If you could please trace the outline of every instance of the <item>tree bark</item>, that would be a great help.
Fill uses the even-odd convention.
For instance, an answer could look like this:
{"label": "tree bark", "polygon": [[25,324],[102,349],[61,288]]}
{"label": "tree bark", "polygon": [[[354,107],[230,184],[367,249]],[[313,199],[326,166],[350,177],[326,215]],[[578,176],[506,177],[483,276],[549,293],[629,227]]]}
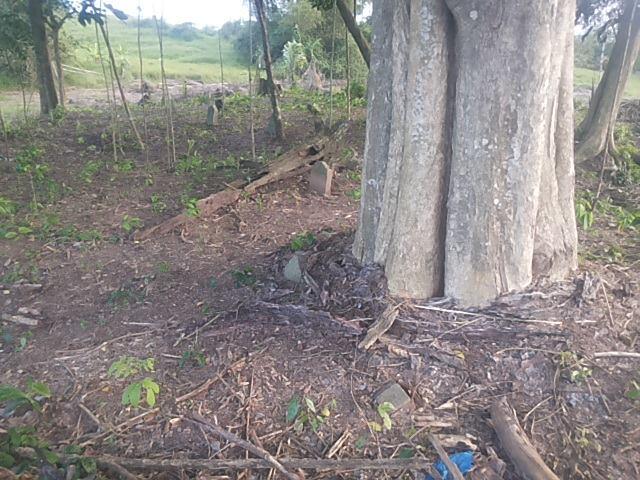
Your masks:
{"label": "tree bark", "polygon": [[353,13],[349,9],[345,1],[346,0],[336,0],[336,4],[346,26],[353,38],[368,68],[370,67],[370,60],[371,54],[369,45],[358,26]]}
{"label": "tree bark", "polygon": [[45,23],[43,15],[43,11],[42,0],[28,0],[27,9],[34,42],[34,48],[36,59],[37,77],[39,86],[40,106],[41,113],[44,115],[48,114],[55,109],[58,104],[58,100],[56,92],[47,42]]}
{"label": "tree bark", "polygon": [[267,24],[263,0],[254,0],[257,15],[261,30],[263,45],[265,65],[267,76],[267,81],[269,85],[269,91],[273,113],[272,117],[274,126],[275,136],[278,141],[282,141],[284,137],[281,114],[278,97],[278,94],[273,77],[272,68],[272,63]]}
{"label": "tree bark", "polygon": [[621,20],[619,25],[615,43],[605,70],[590,104],[587,115],[578,128],[578,137],[579,143],[576,148],[575,157],[576,163],[581,163],[595,157],[603,151],[608,139],[612,138],[614,127],[623,93],[631,74],[640,49],[640,10],[636,0],[626,0]]}
{"label": "tree bark", "polygon": [[60,29],[62,26],[61,24],[59,28],[52,28],[51,33],[52,38],[53,42],[54,54],[54,60],[57,72],[58,88],[58,94],[60,105],[64,106],[65,102],[64,78],[64,74],[62,65],[61,52],[59,40]]}
{"label": "tree bark", "polygon": [[576,266],[576,230],[573,209],[572,123],[573,1],[556,0],[542,4],[521,0],[503,1],[419,0],[380,0],[373,10],[373,39],[361,211],[354,252],[362,262],[384,265],[391,294],[418,299],[445,294],[466,305],[483,305],[501,293],[524,288],[538,277],[561,278]]}

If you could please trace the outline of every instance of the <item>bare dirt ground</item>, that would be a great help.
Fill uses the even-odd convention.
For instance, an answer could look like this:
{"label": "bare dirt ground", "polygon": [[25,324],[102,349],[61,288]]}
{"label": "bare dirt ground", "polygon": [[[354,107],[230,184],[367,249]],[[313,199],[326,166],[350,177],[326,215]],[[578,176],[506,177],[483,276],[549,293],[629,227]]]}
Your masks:
{"label": "bare dirt ground", "polygon": [[[639,238],[636,229],[620,228],[612,210],[595,213],[593,226],[581,232],[581,266],[575,277],[561,284],[535,286],[523,294],[507,296],[481,312],[460,312],[444,298],[418,305],[387,298],[381,271],[359,267],[349,252],[358,208],[359,166],[364,140],[363,110],[350,125],[331,197],[311,192],[305,175],[271,185],[211,218],[193,218],[182,231],[138,243],[132,239],[133,230],[152,226],[188,208],[190,199],[203,197],[255,172],[278,154],[313,139],[313,120],[301,97],[284,97],[287,143],[276,145],[265,132],[268,104],[263,98],[257,106],[258,162],[251,160],[248,130],[248,103],[243,96],[229,102],[223,122],[212,130],[205,127],[203,107],[190,99],[178,103],[176,122],[177,166],[168,169],[164,125],[159,104],[149,107],[149,155],[139,152],[123,121],[124,146],[115,163],[110,143],[108,110],[72,110],[55,124],[41,122],[13,133],[2,151],[0,192],[21,206],[3,229],[29,228],[12,240],[0,240],[0,311],[15,316],[21,308],[38,321],[37,327],[3,321],[0,383],[25,388],[29,379],[47,383],[52,393],[41,413],[20,411],[0,419],[0,436],[18,426],[33,425],[54,451],[80,446],[86,456],[106,454],[146,459],[244,459],[247,453],[189,420],[196,414],[268,450],[275,457],[357,459],[422,457],[437,460],[427,436],[434,433],[450,452],[473,449],[481,463],[493,449],[508,463],[504,476],[475,478],[519,478],[505,456],[490,423],[488,408],[498,398],[507,397],[521,424],[548,465],[564,479],[640,478],[640,428],[634,382],[640,382],[638,335]],[[37,194],[43,206],[34,213],[26,206],[33,196],[27,176],[16,172],[17,157],[32,146],[40,147],[50,183],[43,182]],[[142,478],[278,478],[270,470],[206,472],[191,467],[160,472],[159,468],[136,472]],[[391,414],[390,430],[377,427],[384,422],[375,405],[376,393],[395,382],[410,395],[409,405]],[[356,347],[363,334],[389,303],[398,303],[399,314],[392,329],[368,351]],[[160,386],[155,405],[124,406],[121,400],[126,386],[147,376]],[[307,231],[313,235],[301,246],[306,258],[306,274],[301,284],[287,282],[282,273],[295,245]],[[127,357],[154,358],[154,369],[119,380],[108,373],[114,361]],[[637,209],[638,186],[614,187],[605,182],[600,198]],[[305,471],[306,478],[374,478],[360,468],[334,471]],[[370,474],[378,478],[424,478],[425,472],[392,470]],[[598,176],[579,173],[580,194],[598,189]]]}

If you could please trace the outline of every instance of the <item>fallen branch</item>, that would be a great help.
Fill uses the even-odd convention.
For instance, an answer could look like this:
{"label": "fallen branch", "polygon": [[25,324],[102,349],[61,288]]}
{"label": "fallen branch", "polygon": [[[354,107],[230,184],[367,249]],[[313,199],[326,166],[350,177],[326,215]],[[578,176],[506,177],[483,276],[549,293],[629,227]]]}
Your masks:
{"label": "fallen branch", "polygon": [[[128,470],[137,471],[164,471],[178,469],[208,471],[256,469],[270,469],[274,468],[273,464],[263,458],[235,459],[156,459],[101,456],[87,456],[59,454],[60,459],[66,462],[86,458],[117,464]],[[306,470],[326,470],[334,473],[340,471],[369,470],[387,470],[428,469],[430,462],[422,458],[361,459],[355,458],[333,459],[297,458],[282,458],[277,461],[284,467],[289,470],[301,469]]]}
{"label": "fallen branch", "polygon": [[[272,163],[268,169],[259,173],[259,177],[249,181],[237,182],[226,189],[211,195],[196,202],[197,209],[202,217],[213,215],[217,211],[238,201],[242,195],[252,194],[259,188],[274,182],[288,178],[299,174],[310,168],[312,164],[325,158],[330,150],[328,138],[322,138],[301,151],[295,150],[288,152]],[[190,218],[185,214],[179,214],[155,226],[138,233],[134,237],[136,241],[143,241],[152,237],[166,234],[185,224]]]}
{"label": "fallen branch", "polygon": [[508,403],[505,397],[502,397],[493,404],[491,408],[491,416],[493,425],[503,449],[507,454],[516,469],[525,480],[560,480],[544,462],[520,426],[513,410]]}
{"label": "fallen branch", "polygon": [[366,334],[364,339],[358,344],[358,347],[365,350],[369,349],[380,337],[390,329],[397,317],[399,312],[398,311],[399,305],[389,305],[375,322],[371,325]]}
{"label": "fallen branch", "polygon": [[615,358],[636,358],[640,359],[640,353],[636,352],[612,351],[607,352],[598,352],[593,354],[593,358],[608,358],[606,357]]}
{"label": "fallen branch", "polygon": [[286,478],[290,480],[300,480],[299,476],[289,472],[280,462],[267,451],[253,444],[222,428],[215,424],[208,422],[204,417],[194,412],[190,421],[226,440],[237,445],[258,456],[266,461]]}

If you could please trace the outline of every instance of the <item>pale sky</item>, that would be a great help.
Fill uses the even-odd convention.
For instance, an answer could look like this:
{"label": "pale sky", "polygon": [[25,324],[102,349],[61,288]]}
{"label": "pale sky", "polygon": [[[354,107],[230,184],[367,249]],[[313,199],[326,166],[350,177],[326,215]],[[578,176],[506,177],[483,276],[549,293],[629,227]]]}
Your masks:
{"label": "pale sky", "polygon": [[132,18],[136,18],[138,5],[141,4],[143,17],[159,16],[163,14],[166,21],[171,24],[177,24],[187,22],[191,22],[200,27],[208,25],[218,27],[229,21],[248,18],[248,6],[244,0],[104,0],[104,3],[110,3],[115,7],[122,10]]}

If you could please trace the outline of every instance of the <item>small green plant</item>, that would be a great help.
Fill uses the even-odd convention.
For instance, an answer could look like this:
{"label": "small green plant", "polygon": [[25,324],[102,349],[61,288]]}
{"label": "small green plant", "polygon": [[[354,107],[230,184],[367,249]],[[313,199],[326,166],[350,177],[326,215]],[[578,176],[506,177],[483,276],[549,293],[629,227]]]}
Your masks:
{"label": "small green plant", "polygon": [[[38,460],[24,457],[19,450],[23,448],[29,448],[35,450],[41,458],[50,464],[54,465],[59,462],[58,456],[50,450],[49,444],[38,437],[34,427],[12,427],[7,430],[5,435],[0,436],[0,467],[6,469],[13,470],[21,479],[23,474],[27,477],[32,478],[27,473],[32,469],[34,470],[42,463]],[[15,478],[11,476],[7,478]]]}
{"label": "small green plant", "polygon": [[305,231],[295,236],[290,243],[290,247],[293,252],[307,249],[314,245],[317,241],[315,236],[313,233]]}
{"label": "small green plant", "polygon": [[569,370],[569,378],[572,383],[581,384],[586,382],[593,374],[592,369],[584,365],[584,361],[574,352],[568,351],[560,352],[560,365],[561,367]]}
{"label": "small green plant", "polygon": [[640,384],[635,380],[631,380],[629,384],[629,386],[625,395],[629,400],[635,401],[640,400]]}
{"label": "small green plant", "polygon": [[155,406],[160,389],[159,385],[150,377],[143,378],[143,380],[129,384],[123,392],[121,401],[123,406],[130,406],[137,408],[141,403],[143,390],[144,392],[147,405],[151,408]]}
{"label": "small green plant", "polygon": [[86,183],[92,183],[94,178],[101,170],[103,165],[100,161],[94,160],[89,160],[83,167],[80,173],[81,179]]}
{"label": "small green plant", "polygon": [[40,149],[34,146],[23,149],[16,157],[16,169],[17,173],[28,176],[32,194],[32,200],[31,205],[34,210],[40,206],[38,199],[38,194],[44,195],[44,199],[48,200],[52,200],[60,190],[56,182],[48,178],[49,166],[44,163],[39,163],[44,152]]}
{"label": "small green plant", "polygon": [[185,212],[187,216],[192,217],[199,217],[200,213],[197,203],[199,201],[195,198],[183,198],[183,204],[185,208]]}
{"label": "small green plant", "polygon": [[301,433],[307,423],[315,433],[319,428],[331,414],[331,409],[336,407],[336,402],[333,400],[322,408],[318,409],[312,399],[305,397],[303,399],[304,403],[301,402],[299,397],[293,397],[288,404],[286,412],[286,419],[287,423],[293,423],[294,432]]}
{"label": "small green plant", "polygon": [[162,213],[166,210],[167,206],[163,198],[160,194],[153,194],[151,197],[151,207],[153,212],[156,213]]}
{"label": "small green plant", "polygon": [[591,202],[584,198],[576,200],[576,217],[579,225],[581,225],[584,230],[588,230],[593,225],[594,219],[594,214]]}
{"label": "small green plant", "polygon": [[253,286],[257,281],[253,273],[253,269],[250,267],[246,267],[242,270],[235,270],[231,272],[232,277],[234,278],[236,287],[249,286]]}
{"label": "small green plant", "polygon": [[354,200],[360,200],[362,195],[361,188],[356,188],[351,190],[346,193],[348,197],[352,198]]}
{"label": "small green plant", "polygon": [[0,217],[12,217],[16,213],[17,209],[16,204],[12,201],[6,198],[7,197],[0,196]]}
{"label": "small green plant", "polygon": [[121,225],[123,229],[127,234],[131,234],[134,231],[142,228],[143,224],[141,219],[137,217],[132,217],[128,215],[124,215]]}
{"label": "small green plant", "polygon": [[170,272],[171,270],[171,266],[168,262],[164,261],[160,261],[156,266],[156,269],[158,273],[160,273],[165,274]]}
{"label": "small green plant", "polygon": [[29,380],[25,392],[19,389],[9,385],[0,385],[0,404],[5,404],[5,413],[7,417],[18,408],[23,406],[27,406],[36,411],[41,411],[41,402],[46,399],[51,397],[51,392],[49,388],[46,384]]}
{"label": "small green plant", "polygon": [[395,409],[394,405],[390,402],[384,402],[377,406],[377,412],[380,417],[382,421],[382,424],[375,422],[369,422],[371,429],[376,432],[381,432],[385,430],[391,430],[392,426],[392,421],[390,415]]}
{"label": "small green plant", "polygon": [[135,168],[135,163],[130,160],[124,159],[119,161],[114,165],[114,169],[118,172],[123,173],[128,173],[134,170]]}
{"label": "small green plant", "polygon": [[144,299],[144,292],[138,292],[129,286],[124,286],[120,288],[111,292],[110,293],[107,299],[107,304],[115,308],[123,308],[132,304],[140,302]]}
{"label": "small green plant", "polygon": [[206,355],[199,349],[192,348],[184,351],[179,362],[179,368],[182,369],[187,365],[191,365],[200,368],[206,366]]}
{"label": "small green plant", "polygon": [[144,359],[128,356],[123,356],[113,362],[108,371],[109,376],[119,379],[125,379],[135,375],[141,372],[153,372],[155,367],[155,359],[151,357]]}

